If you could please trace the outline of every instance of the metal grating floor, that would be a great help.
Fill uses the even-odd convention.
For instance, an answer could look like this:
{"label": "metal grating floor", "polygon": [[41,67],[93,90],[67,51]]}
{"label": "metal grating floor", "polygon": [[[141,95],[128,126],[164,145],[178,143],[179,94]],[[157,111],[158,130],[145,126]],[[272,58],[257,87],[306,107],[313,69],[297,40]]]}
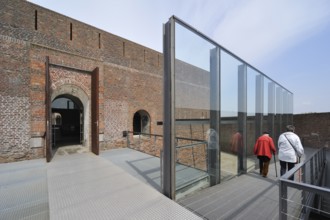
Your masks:
{"label": "metal grating floor", "polygon": [[0,219],[3,220],[27,219],[40,220],[45,220],[49,219],[48,197],[47,182],[47,166],[44,158],[39,160],[34,160],[3,164],[0,164]]}
{"label": "metal grating floor", "polygon": [[144,219],[202,219],[191,212],[163,195],[154,188],[130,174],[126,171],[108,160],[88,152],[60,156],[56,155],[50,163],[46,163],[44,159],[18,162],[5,164],[0,164],[0,220],[32,219],[37,220],[45,220],[49,219],[53,220],[96,219]]}
{"label": "metal grating floor", "polygon": [[56,157],[49,163],[47,168],[49,199],[50,219],[80,219],[144,219],[202,219],[175,202],[169,199],[153,188],[139,180],[111,162],[103,158],[90,153],[84,153],[82,154],[75,154]]}
{"label": "metal grating floor", "polygon": [[[145,154],[125,152],[129,149],[123,151],[103,151],[99,157],[89,152],[64,155],[56,155],[50,163],[46,163],[44,159],[18,162],[5,164],[0,164],[0,218],[5,220],[26,219],[40,220],[55,219],[134,219],[201,219],[199,216],[209,219],[265,219],[265,215],[270,219],[278,219],[278,192],[277,179],[274,175],[274,167],[271,165],[269,178],[261,178],[255,171],[247,175],[243,175],[228,182],[202,191],[182,199],[177,203],[162,195],[159,191],[159,160]],[[260,210],[264,210],[261,216]]]}

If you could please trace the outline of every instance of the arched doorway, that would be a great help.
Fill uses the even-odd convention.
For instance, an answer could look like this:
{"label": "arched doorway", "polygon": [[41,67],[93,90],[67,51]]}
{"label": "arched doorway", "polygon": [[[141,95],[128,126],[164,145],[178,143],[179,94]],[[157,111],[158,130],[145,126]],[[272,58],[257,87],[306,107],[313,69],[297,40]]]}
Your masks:
{"label": "arched doorway", "polygon": [[150,117],[147,111],[143,110],[139,110],[134,114],[133,121],[133,134],[136,135],[142,133],[150,134]]}
{"label": "arched doorway", "polygon": [[68,94],[63,94],[56,97],[53,101],[51,105],[52,113],[52,141],[53,145],[52,148],[55,149],[62,146],[75,145],[80,145],[83,143],[84,135],[84,108],[82,103],[80,99],[72,95]]}

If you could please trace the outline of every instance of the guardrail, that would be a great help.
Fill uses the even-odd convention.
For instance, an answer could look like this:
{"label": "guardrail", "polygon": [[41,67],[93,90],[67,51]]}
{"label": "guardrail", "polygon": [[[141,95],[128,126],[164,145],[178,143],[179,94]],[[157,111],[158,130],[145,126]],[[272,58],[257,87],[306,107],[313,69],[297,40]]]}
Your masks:
{"label": "guardrail", "polygon": [[[178,146],[176,146],[176,162],[182,164],[186,166],[191,167],[205,171],[207,170],[207,141],[203,140],[187,138],[180,137],[176,137],[176,142]],[[148,154],[155,156],[160,157],[163,148],[162,144],[163,137],[162,135],[147,133],[127,131],[123,133],[127,140],[127,147],[130,148],[141,151]]]}
{"label": "guardrail", "polygon": [[163,147],[163,136],[161,135],[148,133],[136,132],[128,131],[124,131],[122,136],[126,137],[127,144],[127,148],[129,148],[140,151],[147,154],[158,157],[160,157]]}
{"label": "guardrail", "polygon": [[176,140],[177,144],[181,143],[179,144],[181,145],[176,146],[176,162],[197,169],[205,171],[207,171],[207,141],[203,140],[187,138],[183,138],[177,137]]}
{"label": "guardrail", "polygon": [[[330,209],[322,207],[323,198],[330,198],[330,189],[322,187],[324,183],[326,171],[325,171],[327,163],[326,156],[326,148],[322,148],[313,154],[303,162],[299,163],[292,169],[282,176],[279,181],[279,220],[294,219],[308,219],[311,212],[320,214],[324,216],[330,216]],[[295,180],[290,180],[288,179],[294,175]]]}
{"label": "guardrail", "polygon": [[[176,137],[175,159],[176,163],[176,174],[177,178],[176,187],[176,197],[177,199],[186,194],[209,185],[207,159],[207,141],[203,140],[179,137]],[[123,134],[127,141],[127,147],[160,158],[160,168],[161,188],[163,188],[162,182],[163,176],[163,156],[162,158],[163,150],[163,136],[155,134],[126,131],[124,131]],[[183,174],[184,178],[181,178]]]}

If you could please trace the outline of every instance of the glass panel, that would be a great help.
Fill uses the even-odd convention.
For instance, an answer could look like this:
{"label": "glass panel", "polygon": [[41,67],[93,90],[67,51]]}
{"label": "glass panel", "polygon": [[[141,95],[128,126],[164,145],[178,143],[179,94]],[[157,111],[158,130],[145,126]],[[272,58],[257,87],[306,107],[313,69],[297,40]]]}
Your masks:
{"label": "glass panel", "polygon": [[238,83],[239,79],[238,74],[238,70],[242,63],[238,60],[227,53],[221,50],[221,114],[220,135],[221,157],[221,176],[222,180],[230,178],[238,173],[238,164],[240,161],[238,157],[239,153],[242,151],[243,145],[243,130],[239,130],[238,123],[238,96],[239,90]]}
{"label": "glass panel", "polygon": [[292,106],[293,100],[292,93],[286,90],[284,90],[284,96],[283,109],[285,117],[285,123],[286,125],[294,123],[292,121],[293,108]]}
{"label": "glass panel", "polygon": [[254,155],[253,149],[256,141],[256,138],[260,135],[256,131],[256,126],[258,118],[257,112],[259,115],[259,119],[262,108],[260,97],[262,97],[260,81],[261,79],[261,75],[254,70],[248,67],[247,73],[248,71],[247,80],[247,135],[247,166],[248,170],[255,168],[255,163],[259,164],[258,160]]}
{"label": "glass panel", "polygon": [[277,140],[279,136],[284,130],[285,130],[283,126],[283,122],[282,118],[283,114],[283,90],[280,86],[276,85],[276,109],[275,124],[276,128],[275,129],[275,133]]}
{"label": "glass panel", "polygon": [[[274,125],[275,121],[275,83],[270,80],[266,78],[265,81],[265,88],[263,89],[267,90],[267,94],[265,97],[266,100],[267,98],[267,111],[264,111],[264,115],[268,118],[265,120],[264,121],[264,125],[267,124],[267,129],[273,139],[275,144],[277,143],[277,138],[275,135]],[[266,115],[267,113],[267,117]]]}
{"label": "glass panel", "polygon": [[[215,115],[219,113],[219,105],[213,103],[219,103],[219,85],[216,81],[217,78],[219,82],[219,73],[213,71],[212,65],[217,65],[210,62],[213,58],[218,56],[214,45],[176,22],[175,27],[175,119],[176,155],[176,198],[180,198],[190,186],[195,184],[209,185],[209,179],[212,180],[219,171],[219,165],[217,167],[219,150],[218,141],[218,130],[212,126],[212,120],[216,123]],[[215,98],[216,100],[211,102],[210,98]],[[215,84],[211,83],[214,80]]]}
{"label": "glass panel", "polygon": [[289,119],[288,124],[293,124],[293,94],[289,92],[288,97],[288,104],[289,108],[288,109]]}
{"label": "glass panel", "polygon": [[[268,116],[269,112],[268,107],[270,99],[269,101],[268,87],[269,81],[266,77],[263,76],[264,80],[262,81],[264,82],[263,91],[264,95],[263,96],[263,109],[262,126],[262,131],[272,132],[270,130],[270,129],[268,121]],[[272,137],[271,134],[270,136]]]}
{"label": "glass panel", "polygon": [[[286,123],[292,122],[293,100],[293,94],[269,79],[264,74],[259,72],[244,62],[187,25],[173,17],[170,22],[165,25],[164,52],[165,81],[164,94],[164,161],[163,176],[170,177],[163,179],[164,192],[172,197],[173,193],[173,180],[175,179],[176,196],[177,200],[187,192],[195,191],[194,186],[203,187],[217,184],[254,168],[253,154],[252,150],[257,137],[265,130],[269,131],[276,142]],[[175,152],[174,159],[172,153],[173,147]],[[175,166],[175,174],[172,173]]]}

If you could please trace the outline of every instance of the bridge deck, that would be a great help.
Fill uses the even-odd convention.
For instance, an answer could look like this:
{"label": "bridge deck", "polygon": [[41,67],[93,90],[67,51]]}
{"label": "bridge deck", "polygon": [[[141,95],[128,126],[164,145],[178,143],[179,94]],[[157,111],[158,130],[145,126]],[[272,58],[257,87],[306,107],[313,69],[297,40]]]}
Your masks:
{"label": "bridge deck", "polygon": [[[276,177],[274,164],[271,165],[268,178],[263,178],[256,171],[234,178],[227,182],[201,191],[190,196],[185,197],[176,202],[168,199],[160,193],[160,159],[129,149],[119,149],[101,152],[100,157],[90,153],[80,153],[60,156],[56,155],[51,163],[47,163],[43,160],[35,160],[4,164],[0,164],[0,219],[133,219],[262,219],[278,219],[278,182]],[[279,174],[279,163],[277,167]]]}

